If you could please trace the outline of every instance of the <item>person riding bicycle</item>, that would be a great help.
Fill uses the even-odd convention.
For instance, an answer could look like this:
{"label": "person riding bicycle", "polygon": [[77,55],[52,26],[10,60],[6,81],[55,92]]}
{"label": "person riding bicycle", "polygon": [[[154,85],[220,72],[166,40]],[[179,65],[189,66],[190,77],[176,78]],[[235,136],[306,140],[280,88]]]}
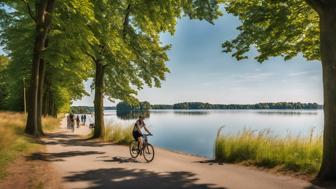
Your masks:
{"label": "person riding bicycle", "polygon": [[143,135],[141,129],[144,128],[144,129],[148,134],[152,135],[150,131],[148,130],[144,121],[144,117],[143,116],[139,116],[139,119],[135,122],[132,135],[133,135],[134,139],[138,142],[138,149],[140,149],[140,146],[141,148],[143,143],[142,138]]}

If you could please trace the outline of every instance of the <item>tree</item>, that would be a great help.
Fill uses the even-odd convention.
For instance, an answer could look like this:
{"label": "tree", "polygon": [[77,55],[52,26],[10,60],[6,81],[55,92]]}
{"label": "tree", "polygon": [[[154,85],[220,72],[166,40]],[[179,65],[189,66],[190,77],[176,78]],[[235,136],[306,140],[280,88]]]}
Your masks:
{"label": "tree", "polygon": [[[12,67],[15,72],[19,73],[28,65],[32,68],[30,69],[24,69],[26,74],[30,77],[30,85],[28,103],[28,117],[25,132],[38,137],[43,134],[41,123],[41,117],[43,109],[42,105],[43,101],[43,94],[46,93],[44,89],[45,75],[46,70],[48,70],[47,65],[51,65],[60,70],[61,67],[64,71],[64,63],[69,63],[69,59],[75,62],[82,57],[78,58],[73,58],[74,52],[78,52],[76,46],[71,44],[81,45],[81,41],[67,44],[65,39],[77,39],[75,35],[82,36],[87,32],[72,32],[86,27],[75,27],[84,25],[91,20],[89,15],[93,13],[90,10],[91,4],[89,1],[75,0],[71,1],[61,0],[49,0],[38,0],[34,1],[30,0],[14,1],[7,0],[0,4],[1,24],[1,40],[13,61]],[[58,37],[61,32],[63,38],[61,39],[65,48],[56,49],[59,45],[50,40],[54,37]],[[27,57],[31,59],[33,64],[27,64]],[[58,100],[67,95],[69,100],[69,95],[60,94]],[[63,91],[60,86],[56,86],[58,91]],[[83,21],[79,25],[77,21],[81,19]],[[71,76],[69,74],[69,81],[73,81]],[[70,24],[64,21],[75,21]],[[55,11],[57,17],[52,17]],[[69,32],[63,30],[71,28]],[[48,51],[49,48],[55,48],[51,51]],[[57,4],[57,9],[54,5]],[[18,33],[21,38],[18,38]],[[76,75],[82,76],[83,74]],[[16,63],[21,62],[21,64]]]}
{"label": "tree", "polygon": [[95,128],[93,138],[104,136],[103,101],[104,94],[112,99],[120,99],[133,103],[137,101],[135,97],[137,90],[141,89],[144,84],[151,86],[160,87],[160,81],[164,79],[165,73],[169,71],[165,64],[168,59],[166,52],[170,46],[162,46],[159,38],[161,32],[167,32],[174,33],[176,23],[176,19],[182,16],[183,11],[192,18],[206,19],[210,22],[220,14],[217,1],[209,0],[210,1],[198,0],[192,2],[184,0],[177,1],[173,0],[137,1],[120,0],[112,2],[102,1],[95,1],[94,5],[96,22],[88,25],[95,37],[91,44],[91,48],[86,53],[92,60],[96,68],[94,85],[95,89],[95,97],[94,101],[95,111]]}
{"label": "tree", "polygon": [[239,17],[241,24],[237,29],[241,32],[234,40],[223,43],[224,51],[233,53],[232,55],[239,60],[247,58],[246,54],[251,47],[255,47],[260,54],[255,58],[260,62],[266,61],[268,57],[275,56],[282,56],[286,61],[300,53],[308,60],[319,60],[322,62],[324,95],[324,124],[323,147],[323,158],[321,168],[317,178],[319,180],[336,180],[336,174],[336,100],[335,96],[336,92],[336,77],[335,73],[336,69],[336,34],[336,2],[332,0],[305,0],[306,3],[298,0],[225,0],[225,8],[227,12]]}

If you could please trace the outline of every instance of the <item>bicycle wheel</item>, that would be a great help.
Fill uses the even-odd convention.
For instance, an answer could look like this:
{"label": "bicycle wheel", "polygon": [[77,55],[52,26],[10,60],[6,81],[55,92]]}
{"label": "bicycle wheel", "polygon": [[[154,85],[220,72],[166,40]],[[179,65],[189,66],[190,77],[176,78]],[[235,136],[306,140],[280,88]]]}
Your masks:
{"label": "bicycle wheel", "polygon": [[155,153],[154,151],[154,147],[150,144],[146,144],[146,145],[143,150],[143,154],[144,158],[147,162],[151,162],[154,158]]}
{"label": "bicycle wheel", "polygon": [[132,141],[130,145],[129,146],[130,154],[132,158],[136,158],[139,154],[138,146],[138,142],[136,141]]}

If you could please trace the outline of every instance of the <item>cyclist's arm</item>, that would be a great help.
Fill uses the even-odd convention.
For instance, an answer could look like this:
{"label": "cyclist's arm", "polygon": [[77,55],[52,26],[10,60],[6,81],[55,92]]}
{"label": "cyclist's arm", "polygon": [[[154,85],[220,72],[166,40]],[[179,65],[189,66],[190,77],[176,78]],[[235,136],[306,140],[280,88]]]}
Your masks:
{"label": "cyclist's arm", "polygon": [[149,134],[152,135],[150,131],[148,130],[146,126],[144,126],[144,130]]}

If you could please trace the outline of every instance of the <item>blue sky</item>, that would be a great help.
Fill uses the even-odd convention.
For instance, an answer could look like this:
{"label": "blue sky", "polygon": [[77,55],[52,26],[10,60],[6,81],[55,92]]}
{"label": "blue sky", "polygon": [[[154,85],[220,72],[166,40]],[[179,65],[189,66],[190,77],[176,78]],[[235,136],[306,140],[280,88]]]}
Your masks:
{"label": "blue sky", "polygon": [[[322,82],[322,72],[320,63],[316,61],[310,62],[299,56],[289,61],[284,61],[280,58],[273,58],[262,64],[256,62],[252,57],[257,53],[252,50],[249,54],[253,56],[246,60],[237,62],[230,54],[223,53],[221,47],[221,43],[226,40],[233,39],[237,34],[236,28],[239,23],[238,19],[230,15],[225,14],[212,25],[204,21],[192,20],[185,18],[179,20],[176,29],[175,35],[171,36],[167,34],[162,34],[162,42],[172,44],[172,48],[168,53],[170,59],[167,64],[171,72],[166,75],[166,80],[162,82],[162,88],[145,88],[139,92],[138,96],[141,101],[146,100],[154,104],[172,104],[177,102],[190,101],[197,101],[228,104],[232,103],[241,104],[247,103],[270,102],[288,101],[299,102],[314,102],[323,103]],[[88,91],[92,95],[84,98],[73,103],[75,105],[93,105],[93,92],[90,91],[89,86],[92,80],[88,80],[85,85]],[[105,100],[105,106],[116,104]]]}

